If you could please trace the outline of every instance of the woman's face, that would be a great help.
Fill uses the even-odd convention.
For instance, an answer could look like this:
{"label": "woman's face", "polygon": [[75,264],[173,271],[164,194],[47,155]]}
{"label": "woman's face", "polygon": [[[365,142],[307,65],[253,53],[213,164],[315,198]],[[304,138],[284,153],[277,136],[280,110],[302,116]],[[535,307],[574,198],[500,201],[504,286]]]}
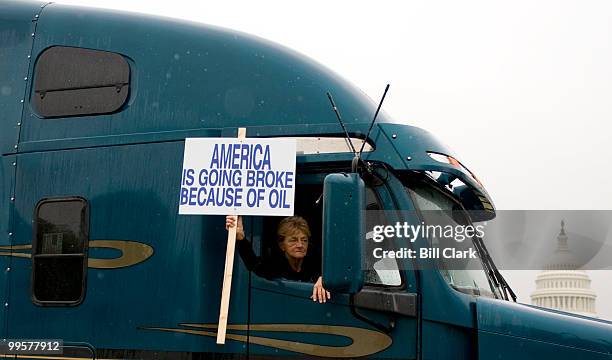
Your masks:
{"label": "woman's face", "polygon": [[282,242],[279,243],[281,250],[288,256],[295,259],[302,259],[306,256],[308,247],[308,238],[301,230],[296,230],[284,238]]}

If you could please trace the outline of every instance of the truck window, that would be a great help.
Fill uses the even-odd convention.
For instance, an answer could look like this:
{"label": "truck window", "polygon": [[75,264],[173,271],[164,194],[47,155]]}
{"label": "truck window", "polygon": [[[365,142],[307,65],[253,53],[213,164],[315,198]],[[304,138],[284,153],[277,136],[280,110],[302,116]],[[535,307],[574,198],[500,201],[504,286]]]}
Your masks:
{"label": "truck window", "polygon": [[43,51],[36,62],[32,97],[31,103],[36,114],[44,118],[55,117],[62,117],[112,113],[120,109],[126,102],[128,97],[130,84],[130,69],[128,63],[124,57],[116,53],[73,47],[53,46]]}
{"label": "truck window", "polygon": [[[465,211],[461,204],[432,185],[423,182],[411,181],[405,180],[407,189],[420,213],[423,221],[428,225],[439,225],[443,226],[448,225],[455,226],[468,224],[470,220],[467,215],[461,216]],[[439,269],[443,277],[450,286],[459,291],[475,295],[479,295],[491,297],[496,297],[497,289],[492,287],[488,280],[480,259],[470,260],[466,269],[455,269],[449,268],[445,265],[445,261],[441,258],[438,262]],[[473,246],[470,238],[460,243],[453,244],[458,248],[463,245],[463,249],[467,249]],[[432,246],[440,246],[440,239],[433,236],[429,239]]]}
{"label": "truck window", "polygon": [[[396,259],[388,258],[377,260],[370,256],[366,256],[365,273],[364,275],[365,283],[369,285],[396,286],[402,286],[402,281],[398,265]],[[366,186],[366,229],[373,229],[374,226],[386,224],[386,220],[384,217],[383,207],[379,198],[371,186]],[[391,241],[386,241],[375,245],[381,247],[385,250],[393,250],[394,247]],[[373,235],[371,231],[366,234],[366,246],[374,246],[375,243],[371,240]],[[366,254],[371,254],[373,249],[366,249]]]}
{"label": "truck window", "polygon": [[[323,190],[323,185],[317,181],[320,180],[318,176],[311,174],[301,174],[295,179],[297,180],[294,205],[294,215],[303,218],[306,222],[311,235],[308,241],[307,251],[303,261],[308,272],[313,273],[317,268],[320,275],[321,259],[322,207],[322,202],[319,198]],[[263,260],[275,264],[275,266],[282,266],[285,262],[278,260],[285,257],[278,244],[278,233],[279,225],[285,217],[261,217],[262,227],[261,232],[254,232],[254,248],[256,248],[258,233],[261,234],[259,253]]]}
{"label": "truck window", "polygon": [[38,305],[77,305],[83,300],[85,293],[89,218],[87,202],[81,198],[57,198],[55,199],[45,199],[39,202],[36,208],[34,216],[34,239],[32,257],[32,301]]}
{"label": "truck window", "polygon": [[[298,178],[295,195],[295,215],[302,217],[308,222],[311,234],[309,241],[307,259],[310,262],[320,266],[321,262],[322,202],[323,185],[320,181],[325,177],[318,174],[301,174]],[[380,286],[402,286],[402,280],[396,259],[388,259],[373,261],[366,259],[365,268],[365,276],[366,284]],[[273,259],[281,255],[276,240],[276,232],[282,217],[262,217],[261,238],[259,251],[256,250],[258,241],[253,241],[255,250],[265,259]],[[366,228],[370,228],[376,224],[381,224],[385,221],[383,207],[380,200],[372,186],[366,186]],[[392,250],[394,245],[389,242],[383,245],[384,250]],[[367,246],[374,243],[371,241],[366,241]],[[256,232],[253,240],[258,237]],[[371,233],[365,237],[372,236]]]}

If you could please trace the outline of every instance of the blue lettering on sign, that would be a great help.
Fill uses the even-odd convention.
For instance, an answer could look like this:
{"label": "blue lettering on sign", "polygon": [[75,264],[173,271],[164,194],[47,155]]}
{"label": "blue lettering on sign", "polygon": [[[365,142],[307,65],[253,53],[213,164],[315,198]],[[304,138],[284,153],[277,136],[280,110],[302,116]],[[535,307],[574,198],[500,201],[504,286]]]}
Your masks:
{"label": "blue lettering on sign", "polygon": [[246,174],[246,186],[253,187],[281,188],[293,188],[293,172],[279,171],[262,171],[248,170]]}
{"label": "blue lettering on sign", "polygon": [[205,187],[182,187],[180,195],[180,205],[201,206],[219,206],[238,207],[242,206],[242,196],[243,188],[214,188],[208,189]]}
{"label": "blue lettering on sign", "polygon": [[186,185],[190,186],[193,185],[194,181],[194,180],[193,176],[195,171],[193,170],[195,169],[184,169],[182,178],[181,185]]}
{"label": "blue lettering on sign", "polygon": [[270,191],[269,200],[269,206],[272,208],[290,208],[290,205],[286,203],[287,199],[287,191],[285,190],[281,190],[273,189]]}
{"label": "blue lettering on sign", "polygon": [[198,178],[198,182],[200,186],[228,186],[239,187],[241,183],[242,176],[242,172],[240,170],[224,169],[213,169],[209,170],[205,169],[201,169]]}
{"label": "blue lettering on sign", "polygon": [[262,146],[261,144],[215,144],[209,168],[226,169],[252,169],[259,170],[264,169],[271,170],[271,158],[269,145]]}
{"label": "blue lettering on sign", "polygon": [[187,204],[189,191],[188,189],[183,187],[182,189],[181,187],[180,200],[180,205],[184,205]]}
{"label": "blue lettering on sign", "polygon": [[[246,206],[250,208],[265,206],[272,208],[290,208],[287,190],[294,188],[294,171],[272,171],[270,145],[255,144],[233,143],[228,144],[220,143],[214,145],[209,167],[197,169],[185,168],[182,173],[179,203],[185,206],[216,207],[237,207]],[[244,194],[241,186],[245,186]],[[245,176],[245,182],[241,181]]]}

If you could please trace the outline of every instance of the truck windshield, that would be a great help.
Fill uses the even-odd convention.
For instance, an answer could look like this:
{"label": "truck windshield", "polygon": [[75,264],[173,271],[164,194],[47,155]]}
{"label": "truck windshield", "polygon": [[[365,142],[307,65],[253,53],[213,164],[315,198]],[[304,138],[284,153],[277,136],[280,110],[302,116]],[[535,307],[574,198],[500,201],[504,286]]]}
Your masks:
{"label": "truck windshield", "polygon": [[[466,225],[470,223],[469,217],[459,202],[432,185],[420,182],[404,182],[405,186],[413,201],[423,222],[427,225],[436,225],[447,226]],[[482,261],[479,256],[475,259],[466,260],[463,269],[457,269],[447,263],[441,256],[438,260],[438,267],[443,277],[450,286],[459,291],[466,293],[496,298],[500,298],[500,292],[485,272]],[[474,239],[469,238],[461,242],[456,242],[452,245],[458,250],[475,251]],[[432,247],[439,247],[441,239],[430,235],[429,239]]]}

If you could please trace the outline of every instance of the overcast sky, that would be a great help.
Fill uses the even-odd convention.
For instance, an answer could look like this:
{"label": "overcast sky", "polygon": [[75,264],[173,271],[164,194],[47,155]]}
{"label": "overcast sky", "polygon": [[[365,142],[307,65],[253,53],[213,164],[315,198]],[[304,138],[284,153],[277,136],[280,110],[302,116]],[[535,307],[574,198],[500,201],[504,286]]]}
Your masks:
{"label": "overcast sky", "polygon": [[[612,137],[612,3],[608,1],[444,1],[388,1],[384,2],[328,1],[231,1],[57,0],[57,2],[127,10],[193,20],[243,31],[281,43],[317,60],[349,80],[378,102],[386,83],[392,84],[384,108],[396,121],[422,127],[434,133],[456,151],[460,160],[478,175],[492,196],[498,209],[612,209],[611,163],[612,149],[609,144]],[[592,272],[593,287],[598,293],[597,307],[601,317],[612,319],[612,289],[606,285],[612,278],[609,272]],[[535,272],[515,272],[506,274],[523,302],[529,302]]]}

